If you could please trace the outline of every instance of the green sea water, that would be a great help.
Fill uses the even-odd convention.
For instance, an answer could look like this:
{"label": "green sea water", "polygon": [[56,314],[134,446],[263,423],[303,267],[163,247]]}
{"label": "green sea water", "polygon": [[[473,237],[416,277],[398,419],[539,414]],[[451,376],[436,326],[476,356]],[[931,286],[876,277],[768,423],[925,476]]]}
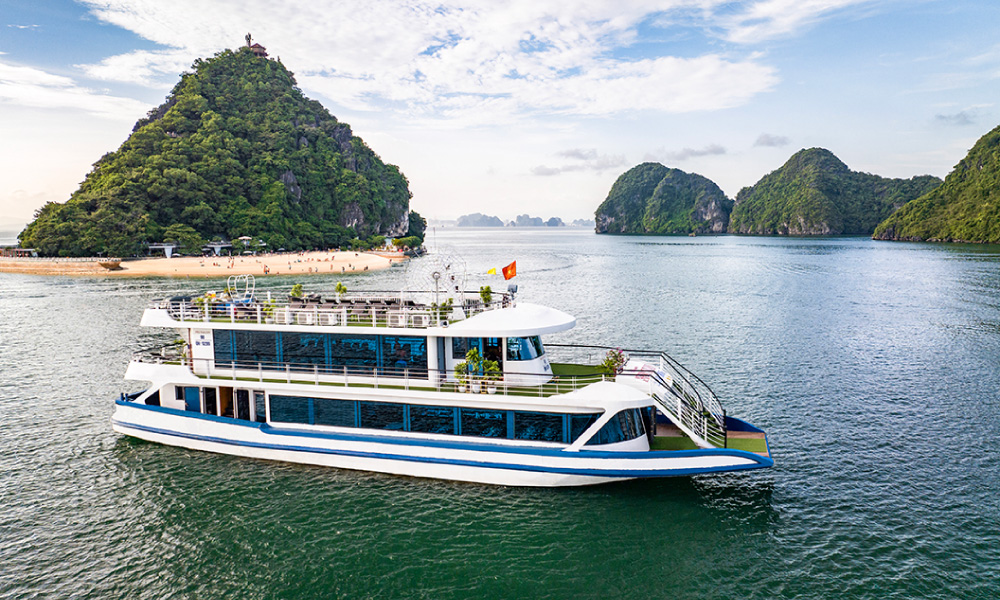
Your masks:
{"label": "green sea water", "polygon": [[[428,243],[462,255],[473,287],[506,285],[484,273],[517,259],[519,299],[549,305],[578,316],[578,327],[549,340],[665,350],[707,381],[730,412],[767,430],[776,466],[766,470],[557,490],[490,487],[241,459],[150,444],[116,435],[109,426],[114,397],[141,386],[121,379],[131,354],[173,336],[138,326],[142,308],[153,298],[220,287],[222,281],[81,279],[0,274],[0,598],[660,598],[681,599],[776,598],[999,598],[1000,582],[1000,247],[885,243],[861,238],[793,239],[734,237],[606,237],[575,229],[448,229],[429,232]],[[307,291],[330,289],[341,279],[349,289],[401,289],[408,278],[403,269],[339,278],[302,278]],[[296,280],[279,277],[258,282],[283,294]]]}

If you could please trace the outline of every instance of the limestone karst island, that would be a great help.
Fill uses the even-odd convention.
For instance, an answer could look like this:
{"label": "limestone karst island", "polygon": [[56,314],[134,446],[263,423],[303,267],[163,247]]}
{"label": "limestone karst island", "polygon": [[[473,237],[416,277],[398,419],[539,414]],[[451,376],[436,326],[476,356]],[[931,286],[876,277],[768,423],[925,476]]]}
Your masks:
{"label": "limestone karst island", "polygon": [[48,203],[37,211],[35,219],[18,235],[21,248],[32,248],[40,257],[135,256],[166,246],[184,254],[201,254],[206,245],[244,250],[293,251],[336,247],[361,250],[385,245],[387,239],[396,239],[398,247],[420,246],[425,220],[410,210],[408,182],[398,167],[383,162],[347,124],[339,121],[318,102],[303,96],[292,73],[259,44],[252,44],[248,34],[246,46],[195,61],[190,72],[184,73],[164,102],[138,121],[120,148],[99,158],[83,182],[65,203]]}

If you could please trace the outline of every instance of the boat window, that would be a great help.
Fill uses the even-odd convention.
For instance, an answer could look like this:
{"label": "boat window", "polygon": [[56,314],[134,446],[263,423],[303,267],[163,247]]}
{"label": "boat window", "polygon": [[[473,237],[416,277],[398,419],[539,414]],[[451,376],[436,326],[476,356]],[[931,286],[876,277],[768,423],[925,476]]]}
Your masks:
{"label": "boat window", "polygon": [[535,412],[514,411],[514,439],[560,442],[564,442],[564,416],[560,414]]}
{"label": "boat window", "polygon": [[292,370],[312,371],[318,367],[323,371],[341,373],[345,367],[351,374],[372,375],[375,368],[380,375],[404,375],[427,377],[427,338],[416,336],[352,335],[300,332],[230,331],[214,330],[215,363],[223,369],[234,362],[242,368],[273,367],[283,368],[287,364]]}
{"label": "boat window", "polygon": [[461,435],[469,436],[503,438],[507,438],[507,415],[508,411],[461,408]]}
{"label": "boat window", "polygon": [[237,389],[235,392],[236,406],[235,415],[237,419],[250,420],[250,392],[247,390]]}
{"label": "boat window", "polygon": [[404,404],[376,402],[360,402],[360,424],[361,428],[396,430],[404,430]]}
{"label": "boat window", "polygon": [[407,374],[411,376],[425,377],[427,370],[427,341],[426,337],[404,336],[381,336],[381,365],[385,374],[400,376]]}
{"label": "boat window", "polygon": [[204,388],[205,408],[205,414],[218,415],[217,404],[217,392],[216,388],[209,388]]}
{"label": "boat window", "polygon": [[312,371],[314,366],[324,367],[328,364],[325,340],[326,336],[322,334],[295,332],[282,332],[281,337],[282,361],[291,365],[293,369]]}
{"label": "boat window", "polygon": [[536,359],[544,354],[544,350],[539,335],[527,338],[512,337],[507,339],[507,361],[524,361]]}
{"label": "boat window", "polygon": [[638,438],[645,434],[645,429],[641,415],[640,409],[626,409],[613,416],[601,429],[597,434],[587,441],[586,445],[596,445],[611,444]]}
{"label": "boat window", "polygon": [[327,399],[316,398],[312,399],[314,411],[314,423],[318,425],[349,427],[357,427],[356,408],[356,402],[347,400]]}
{"label": "boat window", "polygon": [[255,421],[264,423],[266,420],[266,416],[265,393],[262,391],[254,391],[254,403]]}
{"label": "boat window", "polygon": [[480,349],[480,353],[482,354],[482,342],[481,338],[452,338],[452,357],[455,359],[464,360],[467,354],[468,350],[474,347]]}
{"label": "boat window", "polygon": [[306,424],[310,423],[310,412],[311,405],[310,398],[306,398],[290,396],[276,395],[270,395],[270,416],[272,422],[295,423]]}
{"label": "boat window", "polygon": [[411,405],[409,409],[409,430],[416,432],[446,434],[454,434],[456,427],[456,410],[452,407],[425,406]]}
{"label": "boat window", "polygon": [[600,418],[601,413],[596,413],[592,414],[576,414],[570,415],[570,443],[575,441],[592,425]]}
{"label": "boat window", "polygon": [[[511,439],[561,443],[571,443],[599,418],[600,414],[574,414],[411,405],[396,403],[270,395],[270,421],[277,423],[290,423],[386,430],[393,430],[487,438]],[[642,421],[637,411],[631,417],[623,413],[617,414],[610,424],[604,427],[598,437],[600,441],[590,441],[589,444],[612,443],[642,435]]]}

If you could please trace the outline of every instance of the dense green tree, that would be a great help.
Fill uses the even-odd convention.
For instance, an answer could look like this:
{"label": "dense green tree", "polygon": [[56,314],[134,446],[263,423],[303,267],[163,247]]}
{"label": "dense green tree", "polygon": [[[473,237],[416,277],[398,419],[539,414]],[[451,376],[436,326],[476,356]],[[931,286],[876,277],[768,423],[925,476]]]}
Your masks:
{"label": "dense green tree", "polygon": [[869,174],[852,171],[830,151],[819,148],[800,150],[780,168],[766,175],[753,186],[743,189],[738,193],[727,230],[732,233],[767,235],[808,235],[871,234],[879,222],[908,201],[939,185],[940,179],[930,176],[921,176],[908,179],[889,179]]}
{"label": "dense green tree", "polygon": [[982,136],[946,178],[942,185],[906,204],[877,227],[873,237],[884,240],[941,241],[1000,243],[1000,126]]}
{"label": "dense green tree", "polygon": [[423,242],[427,225],[426,220],[418,213],[411,210],[408,216],[408,228],[406,233],[406,237],[414,237],[419,238],[421,244]]}
{"label": "dense green tree", "polygon": [[126,255],[142,252],[142,242],[164,241],[165,232],[173,225],[188,225],[201,239],[229,238],[248,235],[264,239],[270,248],[296,249],[345,244],[355,236],[404,235],[414,224],[407,181],[396,166],[384,164],[376,154],[320,104],[303,96],[290,72],[277,61],[254,56],[247,48],[223,51],[209,60],[196,59],[191,72],[185,73],[163,103],[137,122],[131,135],[118,150],[104,155],[65,204],[47,204],[20,235],[20,243],[47,255],[77,256],[102,252]]}

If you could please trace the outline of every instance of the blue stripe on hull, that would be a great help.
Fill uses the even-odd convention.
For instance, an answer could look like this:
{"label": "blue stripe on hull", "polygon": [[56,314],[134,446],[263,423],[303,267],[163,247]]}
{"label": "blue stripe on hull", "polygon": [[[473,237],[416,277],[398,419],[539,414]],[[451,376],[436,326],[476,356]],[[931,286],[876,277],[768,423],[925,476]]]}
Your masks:
{"label": "blue stripe on hull", "polygon": [[[674,469],[645,469],[639,470],[560,467],[433,457],[418,457],[404,454],[323,448],[286,444],[241,441],[211,436],[185,433],[126,422],[113,418],[112,423],[121,429],[228,446],[303,453],[468,467],[615,479],[649,478],[752,469],[771,466],[771,459],[739,451],[698,450],[688,451],[613,452],[585,451],[573,453],[581,458],[615,460],[628,459],[674,458],[717,455],[740,456],[748,454],[755,463],[746,465]],[[507,448],[482,444],[440,443],[429,439],[427,444],[416,440],[402,440],[385,437],[346,436],[278,431],[260,424],[227,422],[226,425],[246,425],[261,429],[265,434],[307,438],[322,438],[334,441],[353,441],[386,444],[418,445],[426,447],[460,449],[470,451],[507,454],[516,453],[534,456],[556,456],[567,459],[567,453],[561,450]],[[129,407],[148,408],[143,405],[123,403]]]}
{"label": "blue stripe on hull", "polygon": [[[568,453],[563,448],[518,447],[474,441],[450,441],[431,439],[418,439],[379,435],[375,432],[362,434],[281,429],[265,424],[156,406],[150,406],[117,400],[115,404],[126,407],[164,413],[185,418],[205,420],[227,425],[259,429],[269,435],[340,441],[376,443],[405,446],[412,446],[537,456],[566,457]],[[753,453],[735,449],[710,448],[706,449],[658,451],[654,450],[637,452],[592,450],[586,447],[572,454],[588,458],[611,459],[631,458],[636,459],[723,456],[744,458],[760,463],[739,468],[769,467],[773,465],[773,459]],[[173,431],[162,431],[167,435],[173,435]]]}

